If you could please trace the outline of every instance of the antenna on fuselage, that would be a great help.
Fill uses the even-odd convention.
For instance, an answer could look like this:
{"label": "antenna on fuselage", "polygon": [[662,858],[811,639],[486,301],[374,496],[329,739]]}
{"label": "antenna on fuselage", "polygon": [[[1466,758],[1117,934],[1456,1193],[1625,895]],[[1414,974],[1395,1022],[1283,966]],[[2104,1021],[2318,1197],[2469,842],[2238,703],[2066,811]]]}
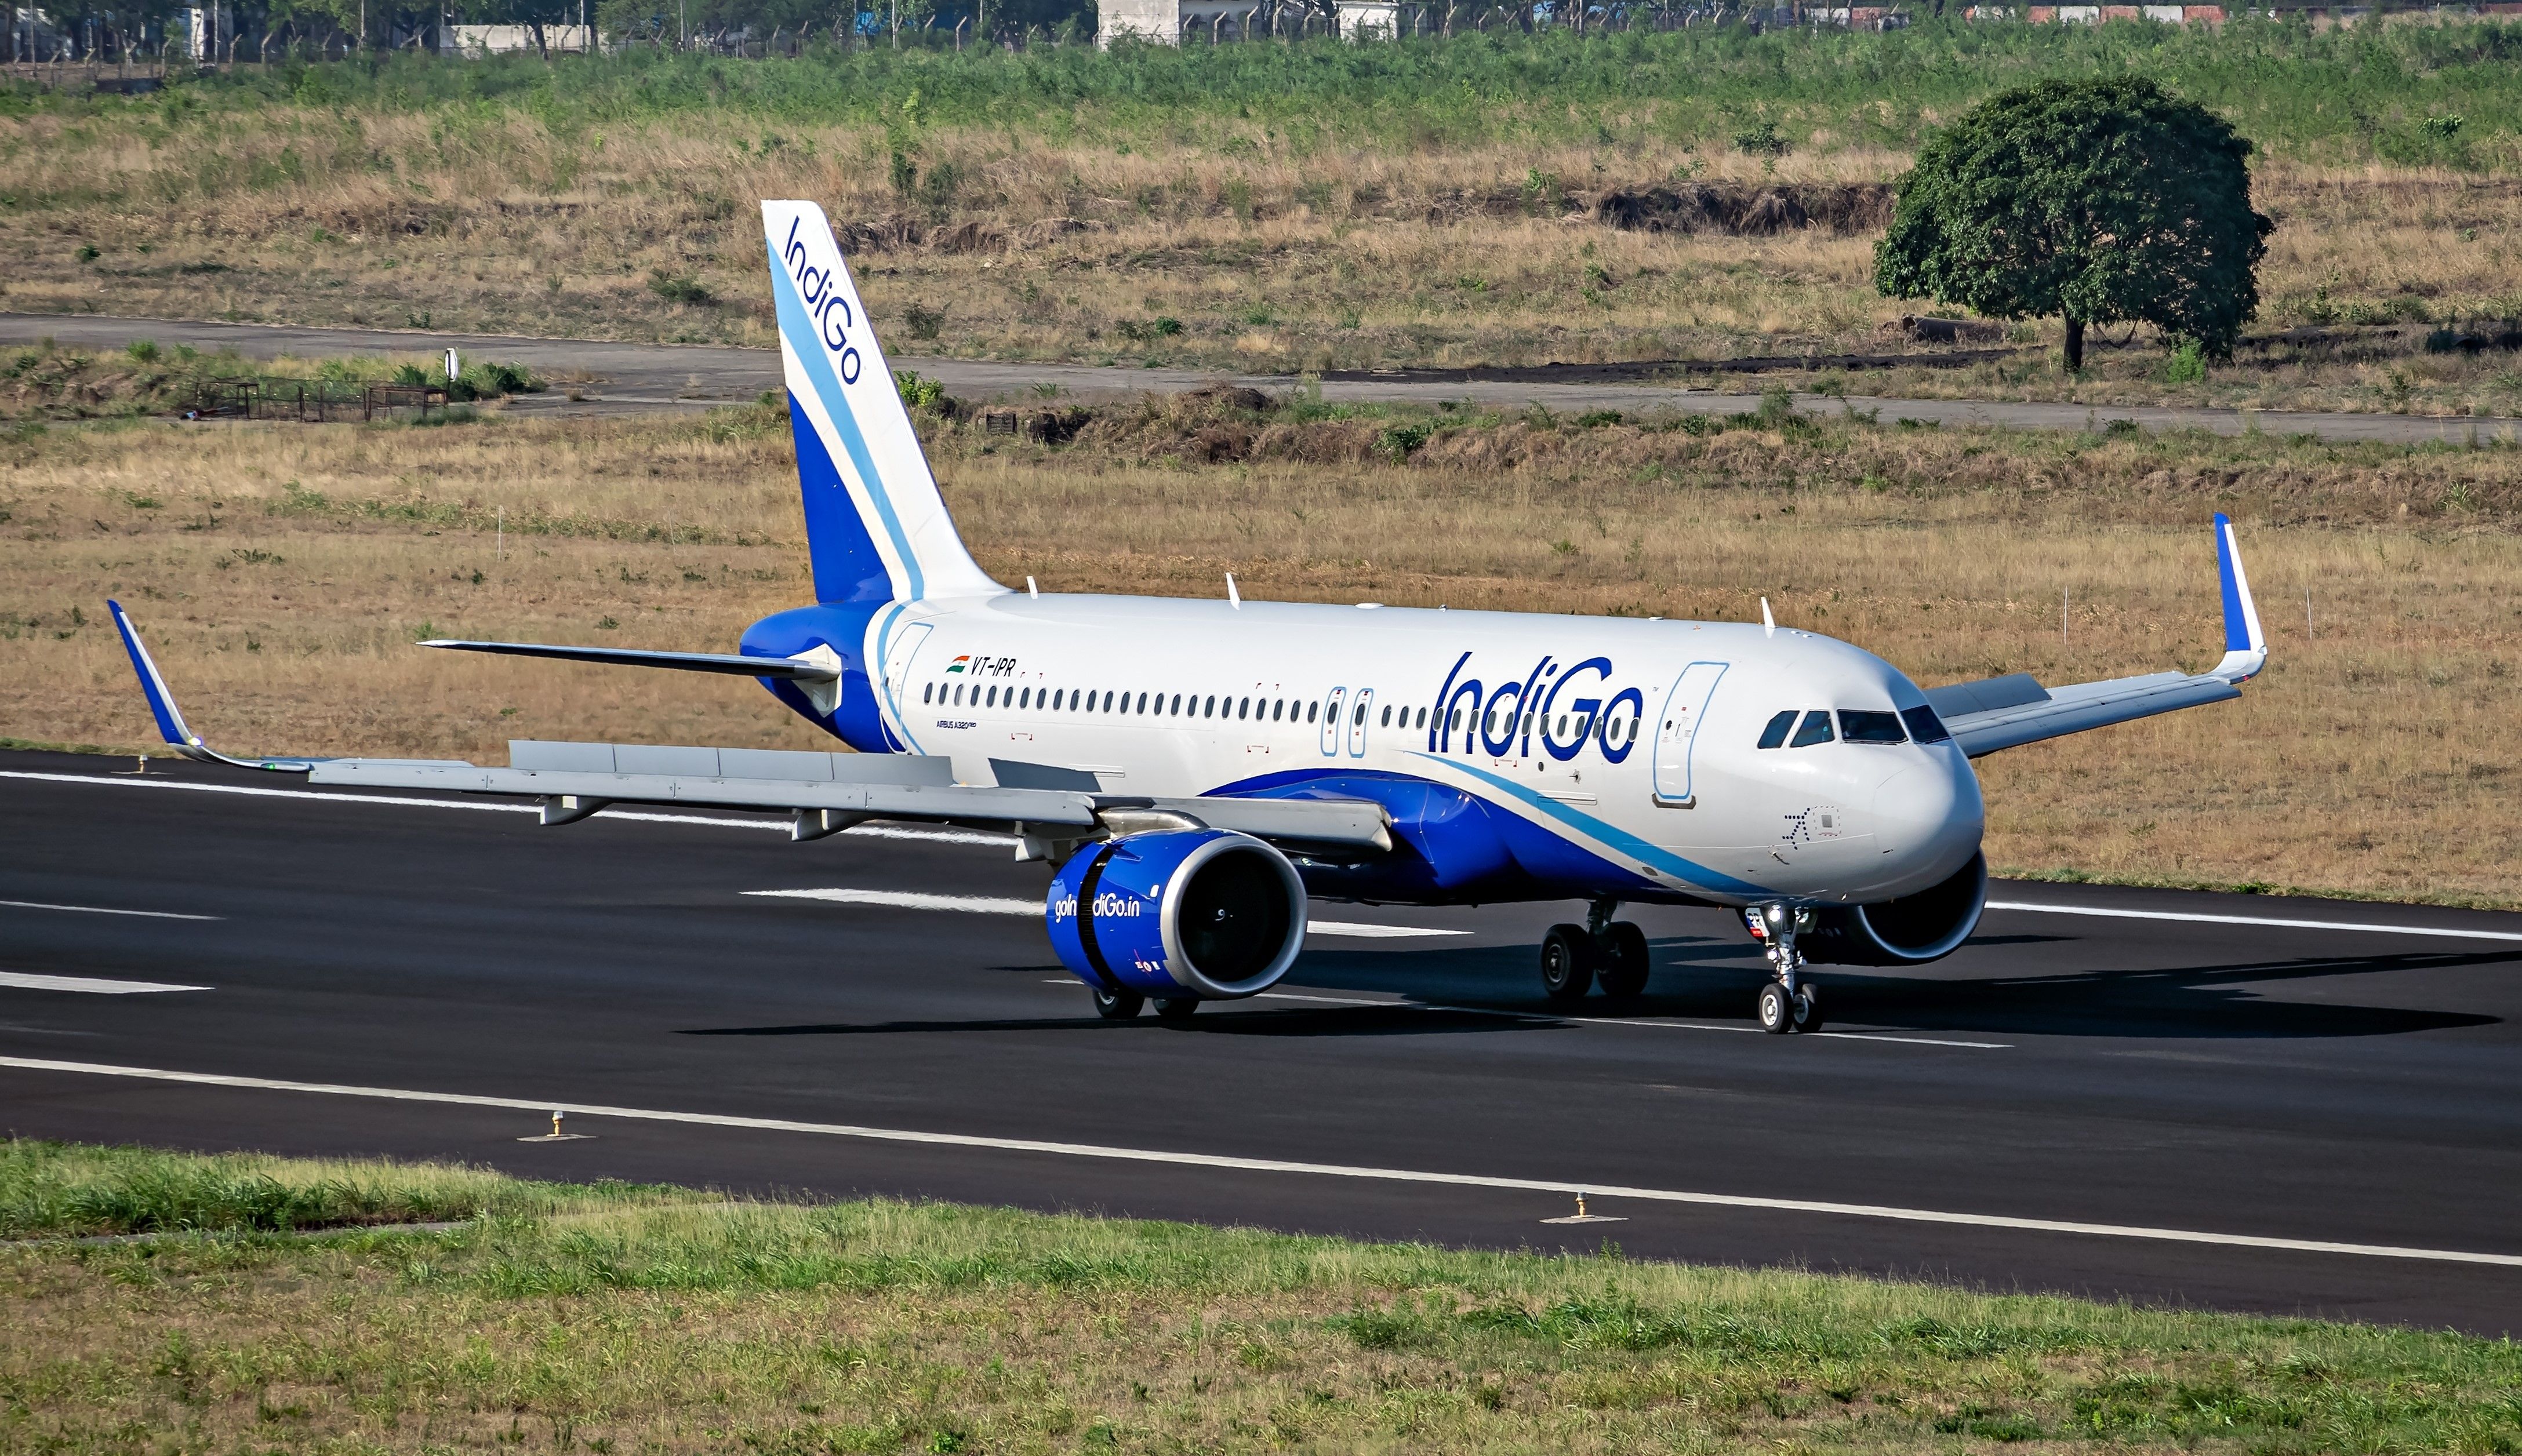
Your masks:
{"label": "antenna on fuselage", "polygon": [[1230,603],[1233,609],[1240,611],[1240,596],[1233,573],[1229,571],[1226,575],[1226,580]]}
{"label": "antenna on fuselage", "polygon": [[1767,597],[1762,596],[1760,600],[1764,634],[1769,637],[1774,637],[1776,626]]}

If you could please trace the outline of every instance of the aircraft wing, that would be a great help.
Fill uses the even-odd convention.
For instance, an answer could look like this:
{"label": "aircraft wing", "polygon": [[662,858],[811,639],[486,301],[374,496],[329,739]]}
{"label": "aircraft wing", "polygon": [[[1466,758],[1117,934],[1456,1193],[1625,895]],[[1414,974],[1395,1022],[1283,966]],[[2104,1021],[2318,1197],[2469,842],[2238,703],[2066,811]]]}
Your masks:
{"label": "aircraft wing", "polygon": [[[237,766],[304,773],[313,784],[526,796],[540,799],[544,825],[573,823],[614,803],[676,804],[789,813],[792,840],[813,840],[874,818],[998,829],[1019,837],[1019,858],[1044,857],[1053,844],[1146,828],[1213,828],[1242,832],[1275,843],[1307,848],[1388,851],[1392,846],[1385,810],[1372,801],[1144,796],[1104,794],[1093,773],[1060,766],[991,760],[995,785],[957,783],[952,759],[933,755],[866,754],[674,746],[511,741],[508,766],[486,766],[458,760],[234,756],[211,750],[190,729],[136,628],[118,603],[108,604],[164,740],[186,757]],[[798,660],[730,658],[701,669],[812,679],[807,672],[779,672],[783,665],[820,668]],[[543,649],[530,656],[586,656],[589,660],[621,660],[608,649]],[[654,654],[683,667],[706,655]]]}
{"label": "aircraft wing", "polygon": [[2046,689],[2029,674],[2016,674],[1929,690],[1925,696],[1955,740],[1972,758],[2027,744],[2242,696],[2239,687],[2263,670],[2268,658],[2265,639],[2236,548],[2230,520],[2222,514],[2215,516],[2227,652],[2214,669],[2198,674],[2164,672]]}

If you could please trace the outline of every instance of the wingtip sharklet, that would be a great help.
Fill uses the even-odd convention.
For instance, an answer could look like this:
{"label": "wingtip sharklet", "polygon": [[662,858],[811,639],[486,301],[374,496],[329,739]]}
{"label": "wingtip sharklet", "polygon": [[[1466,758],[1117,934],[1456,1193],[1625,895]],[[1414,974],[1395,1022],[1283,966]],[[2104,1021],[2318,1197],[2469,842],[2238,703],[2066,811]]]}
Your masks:
{"label": "wingtip sharklet", "polygon": [[121,638],[163,741],[185,757],[234,766],[304,772],[312,759],[283,757],[255,760],[237,758],[211,750],[189,727],[170,690],[123,607],[115,599],[108,599],[109,612]]}
{"label": "wingtip sharklet", "polygon": [[123,607],[116,600],[110,598],[107,604],[163,741],[188,756],[196,756],[204,750],[199,738],[192,734],[160,672]]}
{"label": "wingtip sharklet", "polygon": [[2232,521],[2221,512],[2215,514],[2219,577],[2225,634],[2225,656],[2209,674],[2238,685],[2257,675],[2265,666],[2268,656],[2266,640],[2235,540]]}

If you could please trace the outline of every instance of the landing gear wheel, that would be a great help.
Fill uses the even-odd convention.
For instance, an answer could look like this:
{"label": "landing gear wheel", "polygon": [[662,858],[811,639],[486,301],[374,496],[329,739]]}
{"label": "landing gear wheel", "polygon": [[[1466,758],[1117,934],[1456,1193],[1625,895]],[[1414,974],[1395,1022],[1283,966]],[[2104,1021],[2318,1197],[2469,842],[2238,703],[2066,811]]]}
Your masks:
{"label": "landing gear wheel", "polygon": [[1794,1012],[1792,1000],[1781,982],[1771,981],[1761,986],[1757,1001],[1757,1020],[1761,1029],[1770,1034],[1785,1034],[1794,1028]]}
{"label": "landing gear wheel", "polygon": [[1592,936],[1581,927],[1569,923],[1551,927],[1541,946],[1542,982],[1546,993],[1553,1001],[1573,1002],[1582,999],[1594,980],[1596,956]]}
{"label": "landing gear wheel", "polygon": [[1619,922],[1610,926],[1598,944],[1600,963],[1596,978],[1606,995],[1616,998],[1634,997],[1644,990],[1649,978],[1650,962],[1646,936],[1635,923]]}
{"label": "landing gear wheel", "polygon": [[1198,1009],[1199,999],[1195,997],[1161,998],[1154,1003],[1157,1017],[1164,1022],[1177,1024],[1189,1021]]}
{"label": "landing gear wheel", "polygon": [[1144,997],[1139,993],[1126,990],[1106,990],[1100,987],[1093,987],[1092,992],[1097,1013],[1102,1019],[1112,1021],[1125,1021],[1137,1018],[1144,1007]]}
{"label": "landing gear wheel", "polygon": [[1798,985],[1794,1001],[1793,1018],[1794,1029],[1798,1032],[1813,1032],[1822,1029],[1824,1021],[1818,998],[1818,988],[1810,983]]}

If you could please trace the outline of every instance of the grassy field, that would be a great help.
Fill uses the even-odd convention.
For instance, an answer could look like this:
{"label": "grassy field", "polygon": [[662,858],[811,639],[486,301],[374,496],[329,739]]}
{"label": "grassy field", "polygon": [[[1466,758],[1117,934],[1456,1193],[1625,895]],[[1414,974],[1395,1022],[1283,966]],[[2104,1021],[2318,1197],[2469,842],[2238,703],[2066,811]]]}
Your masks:
{"label": "grassy field", "polygon": [[[1889,382],[1901,389],[2484,413],[2522,409],[2513,354],[2424,355],[2426,331],[2522,315],[2513,240],[2522,221],[2522,26],[2423,23],[2330,32],[2244,22],[2222,29],[1931,24],[1884,36],[1695,30],[1611,37],[976,54],[863,53],[763,63],[658,57],[277,68],[144,100],[0,96],[0,247],[12,259],[0,307],[761,343],[771,330],[755,199],[815,197],[843,227],[874,314],[896,351],[1279,369],[1777,355],[1895,347],[1878,330],[1920,304],[1876,296],[1869,265],[1885,193],[1924,132],[2001,85],[2046,75],[2140,70],[2218,108],[2261,143],[2258,202],[2279,221],[2262,282],[2266,326],[2337,326],[2354,336],[2173,382],[2150,339],[2071,381],[2045,353],[2053,324],[2017,330],[2031,355],[1961,379],[1919,369]],[[1758,205],[1775,190],[1812,225]],[[2353,332],[2381,324],[2410,330],[2384,342]]]}
{"label": "grassy field", "polygon": [[[1928,685],[2024,669],[2056,683],[2211,662],[2220,647],[2208,515],[2236,515],[2275,655],[2242,701],[1986,758],[1990,859],[2010,873],[2300,888],[2464,903],[2522,904],[2522,868],[2494,832],[2514,785],[2522,451],[2329,446],[2304,438],[2004,434],[1780,414],[1720,425],[1364,411],[1192,398],[1103,412],[1068,446],[1007,445],[950,422],[926,425],[951,504],[985,567],[1046,589],[1214,596],[1231,569],[1254,597],[1755,620],[1764,594],[1781,619],[1871,647]],[[500,757],[510,736],[810,747],[828,744],[747,683],[416,651],[415,639],[452,635],[725,651],[751,619],[809,599],[786,424],[767,408],[679,420],[482,422],[445,428],[23,422],[0,435],[0,730],[18,741],[142,747],[154,734],[101,606],[117,594],[142,622],[200,731],[235,750]]]}
{"label": "grassy field", "polygon": [[[40,1206],[61,1178],[145,1212],[174,1188],[245,1209],[280,1194],[314,1203],[347,1183],[417,1208],[464,1188],[480,1215],[454,1232],[293,1236],[249,1213],[193,1217],[194,1236],[108,1248],[23,1243],[0,1251],[0,1448],[72,1453],[157,1449],[881,1452],[1990,1450],[2500,1452],[2522,1443],[2522,1365],[2511,1343],[2438,1334],[2191,1313],[1850,1279],[1640,1263],[1612,1251],[1485,1253],[936,1205],[724,1203],[671,1190],[529,1186],[464,1168],[236,1159],[0,1143],[0,1210]],[[16,1236],[80,1232],[93,1222],[20,1219]]]}

